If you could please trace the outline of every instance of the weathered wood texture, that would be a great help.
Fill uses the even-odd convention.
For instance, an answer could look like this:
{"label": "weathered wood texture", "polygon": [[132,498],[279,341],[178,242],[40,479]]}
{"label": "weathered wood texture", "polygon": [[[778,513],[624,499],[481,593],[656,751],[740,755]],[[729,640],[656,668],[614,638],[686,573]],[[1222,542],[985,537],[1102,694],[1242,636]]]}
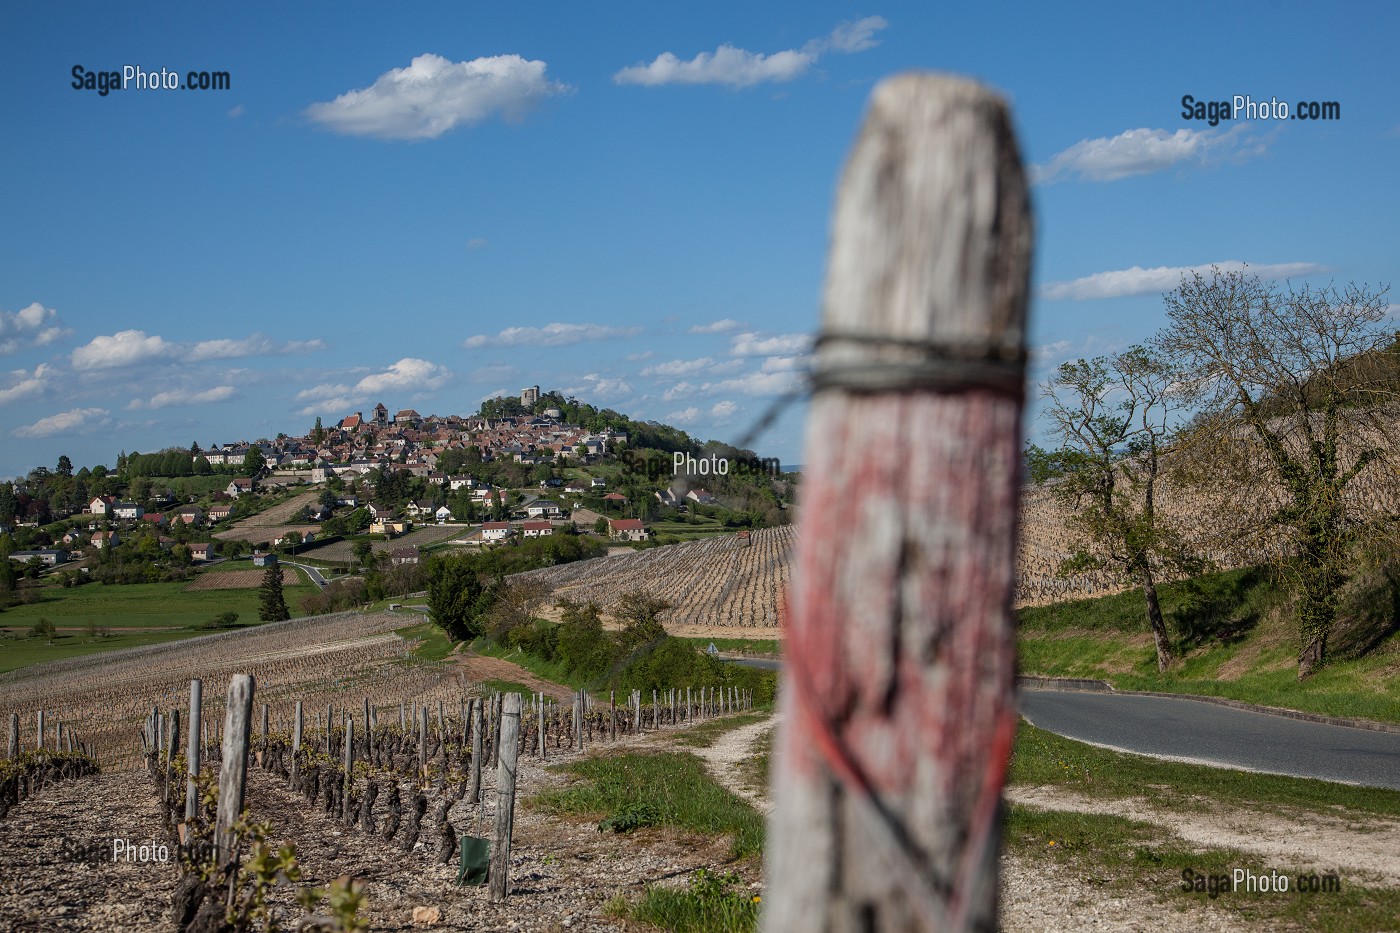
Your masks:
{"label": "weathered wood texture", "polygon": [[237,858],[234,828],[242,811],[247,770],[254,687],[252,675],[236,674],[230,679],[223,740],[215,839],[220,865],[226,865]]}
{"label": "weathered wood texture", "polygon": [[498,765],[496,815],[488,876],[490,901],[505,901],[509,890],[509,873],[511,844],[513,833],[513,820],[519,731],[521,723],[522,697],[517,693],[508,693],[502,698],[499,720],[499,761]]}
{"label": "weathered wood texture", "polygon": [[1011,601],[1014,583],[1024,324],[1032,237],[1027,188],[1007,112],[999,98],[971,82],[941,76],[905,75],[879,85],[843,176],[834,215],[822,326],[809,413],[800,529],[795,561],[772,793],[764,931],[935,931],[995,929],[1000,792],[1015,724]]}

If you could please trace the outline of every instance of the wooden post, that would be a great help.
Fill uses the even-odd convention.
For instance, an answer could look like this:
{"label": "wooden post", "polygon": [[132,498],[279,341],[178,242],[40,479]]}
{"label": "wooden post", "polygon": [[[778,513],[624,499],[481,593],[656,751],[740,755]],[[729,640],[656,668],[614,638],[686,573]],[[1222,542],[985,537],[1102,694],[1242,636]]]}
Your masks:
{"label": "wooden post", "polygon": [[261,735],[260,746],[265,753],[269,744],[269,704],[263,703],[261,709]]}
{"label": "wooden post", "polygon": [[163,797],[167,805],[170,801],[174,783],[171,779],[173,772],[173,761],[178,752],[179,736],[179,709],[172,709],[169,718],[168,734],[164,751],[165,757],[165,785]]}
{"label": "wooden post", "polygon": [[351,792],[353,785],[354,746],[354,719],[351,715],[347,720],[345,727],[345,737],[343,759],[343,772],[344,770],[342,797],[342,820],[348,823],[351,818]]}
{"label": "wooden post", "polygon": [[540,759],[545,759],[547,755],[545,737],[546,724],[545,705],[545,695],[542,691],[539,695],[538,712],[538,750]]}
{"label": "wooden post", "polygon": [[44,749],[45,718],[45,714],[42,709],[37,712],[37,736],[36,749]]}
{"label": "wooden post", "polygon": [[482,760],[484,752],[484,715],[483,706],[485,697],[473,700],[472,709],[472,754],[470,774],[471,796],[472,802],[479,804],[481,800],[481,786]]}
{"label": "wooden post", "polygon": [[255,679],[251,675],[236,674],[231,678],[228,695],[223,742],[215,839],[220,867],[227,865],[237,859],[236,843],[233,828],[242,812],[245,786]]}
{"label": "wooden post", "polygon": [[200,746],[202,717],[202,680],[192,679],[190,685],[189,716],[187,744],[187,774],[185,818],[186,823],[192,823],[198,813],[198,793],[196,779],[201,767],[202,750]]}
{"label": "wooden post", "polygon": [[521,715],[522,697],[517,693],[508,693],[503,698],[500,719],[500,750],[496,792],[497,796],[496,815],[489,872],[490,900],[496,902],[506,900],[509,888],[510,847],[512,838],[518,740]]}
{"label": "wooden post", "polygon": [[427,774],[427,758],[429,713],[426,705],[419,708],[419,771],[420,777]]}
{"label": "wooden post", "polygon": [[326,708],[325,743],[325,753],[329,756],[332,752],[332,733],[333,729],[332,706],[328,703]]}
{"label": "wooden post", "polygon": [[303,720],[303,702],[299,699],[295,704],[295,708],[293,724],[292,751],[292,757],[290,769],[290,778],[294,785],[299,775],[299,765],[298,758],[302,742]]}
{"label": "wooden post", "polygon": [[764,931],[962,931],[996,929],[1000,792],[1016,723],[1012,618],[1024,364],[1024,330],[1032,236],[1027,188],[1005,104],[971,81],[907,74],[877,86],[840,186],[833,223],[822,327],[812,379],[802,500],[803,523],[796,547],[772,792]]}
{"label": "wooden post", "polygon": [[616,690],[610,690],[610,739],[616,742],[617,734]]}
{"label": "wooden post", "polygon": [[17,758],[19,754],[19,717],[17,713],[12,713],[10,717],[10,728],[7,757],[11,759]]}

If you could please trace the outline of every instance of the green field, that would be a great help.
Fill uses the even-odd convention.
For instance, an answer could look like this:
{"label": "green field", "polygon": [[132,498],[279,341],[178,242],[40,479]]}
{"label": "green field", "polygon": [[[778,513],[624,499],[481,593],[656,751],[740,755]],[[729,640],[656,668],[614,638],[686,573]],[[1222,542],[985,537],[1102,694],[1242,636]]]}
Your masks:
{"label": "green field", "polygon": [[[124,585],[91,584],[67,589],[57,586],[43,586],[39,602],[12,607],[0,614],[0,628],[20,637],[8,637],[0,642],[0,672],[40,662],[171,640],[208,633],[200,627],[221,612],[238,612],[240,625],[258,623],[259,589],[188,591],[184,582]],[[294,617],[301,615],[299,601],[316,590],[305,582],[297,586],[284,588],[285,599]],[[47,619],[57,630],[53,643],[26,634],[41,617]],[[111,637],[89,634],[89,627],[108,628]]]}

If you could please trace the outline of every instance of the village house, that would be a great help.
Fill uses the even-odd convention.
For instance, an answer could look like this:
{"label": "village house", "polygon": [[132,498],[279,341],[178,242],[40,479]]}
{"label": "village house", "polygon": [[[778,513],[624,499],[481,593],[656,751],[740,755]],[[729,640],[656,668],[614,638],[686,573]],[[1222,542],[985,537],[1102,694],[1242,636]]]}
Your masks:
{"label": "village house", "polygon": [[138,520],[145,514],[145,510],[141,505],[131,502],[114,502],[111,507],[113,516],[118,519],[130,521],[134,521]]}
{"label": "village house", "polygon": [[526,521],[521,526],[522,537],[527,538],[548,536],[553,534],[553,524],[548,521]]}
{"label": "village house", "polygon": [[92,534],[90,541],[96,549],[101,550],[111,547],[117,547],[120,543],[120,539],[116,531],[100,531]]}
{"label": "village house", "polygon": [[610,537],[630,541],[644,541],[648,539],[649,535],[640,519],[612,519],[608,521]]}
{"label": "village house", "polygon": [[718,500],[706,490],[697,488],[692,490],[687,494],[686,498],[692,500],[698,504],[706,505],[715,504]]}
{"label": "village house", "polygon": [[112,512],[112,507],[116,500],[111,496],[98,496],[92,500],[87,509],[92,515],[99,517],[109,517]]}
{"label": "village house", "polygon": [[185,506],[176,511],[174,515],[173,521],[182,523],[193,526],[198,526],[203,523],[205,516],[204,510],[197,506]]}
{"label": "village house", "polygon": [[390,555],[391,563],[395,565],[418,564],[420,561],[420,556],[419,549],[415,546],[402,546],[391,550]]}
{"label": "village house", "polygon": [[196,542],[189,545],[190,554],[193,561],[202,562],[210,560],[217,556],[216,551],[216,545],[212,542]]}
{"label": "village house", "polygon": [[231,497],[236,498],[244,494],[251,494],[254,490],[255,486],[252,479],[239,477],[231,481],[224,491]]}
{"label": "village house", "polygon": [[11,560],[21,564],[26,564],[31,560],[37,559],[46,566],[52,567],[67,561],[68,555],[66,551],[50,549],[13,551],[9,556]]}
{"label": "village house", "polygon": [[275,553],[267,552],[255,552],[252,556],[253,566],[262,568],[278,566],[278,557]]}
{"label": "village house", "polygon": [[513,533],[509,522],[488,522],[482,525],[481,534],[482,540],[488,542],[503,541]]}
{"label": "village house", "polygon": [[526,508],[526,514],[532,518],[556,518],[562,516],[562,511],[559,505],[555,502],[544,500],[538,500],[529,504]]}
{"label": "village house", "polygon": [[210,522],[219,522],[227,519],[232,515],[233,507],[229,505],[217,505],[211,506],[208,512],[208,518]]}
{"label": "village house", "polygon": [[445,505],[437,508],[434,514],[437,524],[443,524],[452,519],[452,514],[450,509]]}

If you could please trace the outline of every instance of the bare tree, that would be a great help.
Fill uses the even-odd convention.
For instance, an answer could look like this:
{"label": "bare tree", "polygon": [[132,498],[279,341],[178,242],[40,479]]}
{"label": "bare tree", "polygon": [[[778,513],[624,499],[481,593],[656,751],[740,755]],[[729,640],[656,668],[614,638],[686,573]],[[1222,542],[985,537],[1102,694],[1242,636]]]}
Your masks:
{"label": "bare tree", "polygon": [[1157,595],[1157,581],[1167,575],[1196,572],[1203,566],[1175,531],[1161,520],[1157,504],[1162,453],[1182,405],[1176,376],[1160,357],[1137,345],[1120,355],[1063,363],[1041,393],[1050,402],[1044,414],[1064,448],[1049,455],[1060,475],[1051,486],[1052,493],[1070,510],[1069,528],[1083,535],[1089,546],[1080,549],[1060,565],[1063,573],[1105,568],[1120,571],[1143,591],[1148,625],[1154,637],[1159,671],[1166,671],[1174,656]]}
{"label": "bare tree", "polygon": [[1271,555],[1296,591],[1300,633],[1299,680],[1308,676],[1325,662],[1327,637],[1337,613],[1337,592],[1348,579],[1348,563],[1359,533],[1379,526],[1353,493],[1359,481],[1384,481],[1396,456],[1395,359],[1388,351],[1396,336],[1386,325],[1386,288],[1351,285],[1341,288],[1279,287],[1247,272],[1214,269],[1209,277],[1195,273],[1164,298],[1171,323],[1155,344],[1188,376],[1202,406],[1183,453],[1194,448],[1194,462],[1212,464],[1211,484],[1229,492],[1242,534],[1251,535],[1258,552]]}

